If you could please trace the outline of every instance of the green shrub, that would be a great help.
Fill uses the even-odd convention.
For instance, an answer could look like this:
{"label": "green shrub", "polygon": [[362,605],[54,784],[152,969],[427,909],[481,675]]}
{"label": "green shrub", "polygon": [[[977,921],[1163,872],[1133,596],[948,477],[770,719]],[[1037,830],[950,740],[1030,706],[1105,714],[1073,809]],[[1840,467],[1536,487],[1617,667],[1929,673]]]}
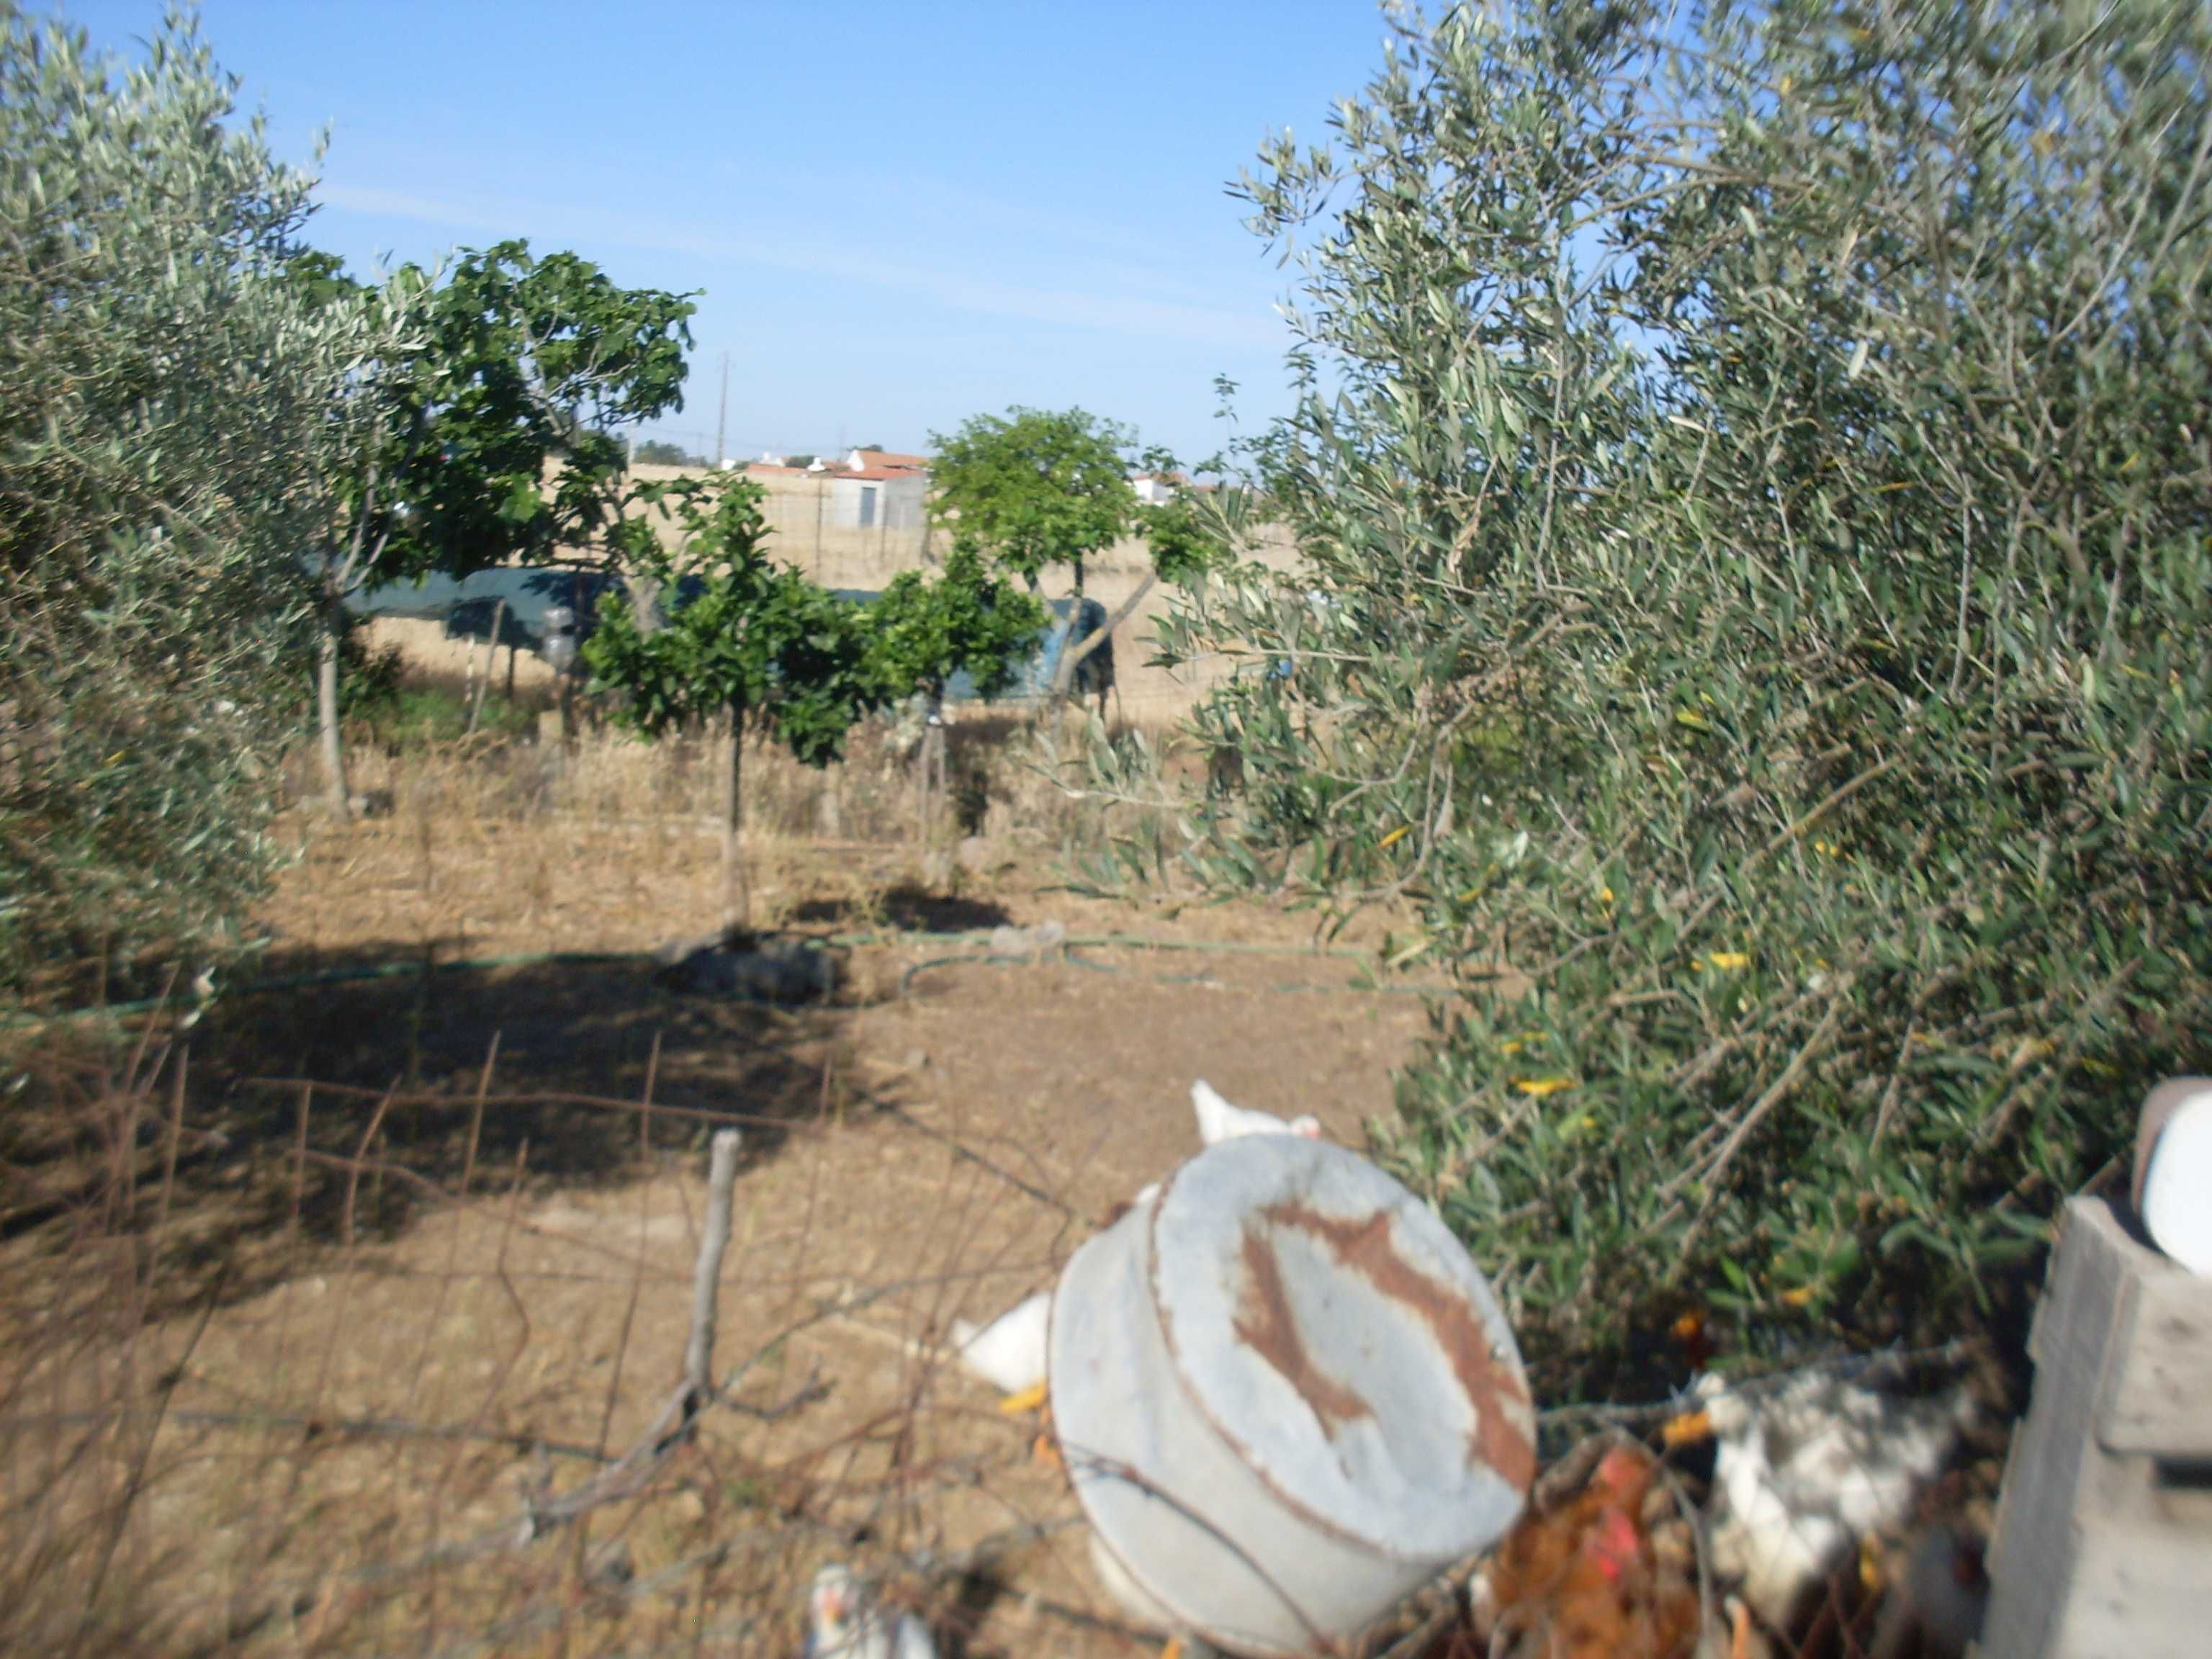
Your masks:
{"label": "green shrub", "polygon": [[2040,1243],[2058,1200],[2124,1158],[2136,1101],[2156,1076],[2212,1060],[2212,481],[2207,62],[2212,14],[2191,3],[1784,3],[1757,9],[1565,3],[1465,9],[1401,27],[1385,66],[1318,150],[1273,145],[1246,185],[1261,232],[1300,250],[1299,407],[1246,455],[1306,556],[1293,580],[1247,568],[1164,625],[1166,656],[1225,650],[1254,664],[1200,708],[1200,738],[1243,758],[1243,783],[1188,805],[1191,864],[1224,885],[1279,887],[1336,908],[1409,899],[1423,927],[1401,957],[1468,976],[1429,1057],[1403,1078],[1398,1158],[1501,1278],[1540,1375],[1554,1389],[1603,1383],[1640,1325],[1694,1299],[1733,1305],[1771,1331],[1807,1323],[1865,1340],[1951,1328]]}
{"label": "green shrub", "polygon": [[[389,645],[379,649],[368,644],[363,629],[349,631],[341,642],[338,706],[343,720],[380,729],[394,724],[408,695],[404,653],[401,646]],[[303,711],[302,738],[312,731],[312,709]]]}

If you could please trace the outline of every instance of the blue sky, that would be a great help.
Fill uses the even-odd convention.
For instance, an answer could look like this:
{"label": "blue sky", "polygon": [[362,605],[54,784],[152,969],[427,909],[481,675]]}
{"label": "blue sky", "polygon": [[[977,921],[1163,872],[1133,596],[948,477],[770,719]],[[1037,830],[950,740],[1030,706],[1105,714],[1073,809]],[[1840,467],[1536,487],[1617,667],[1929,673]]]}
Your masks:
{"label": "blue sky", "polygon": [[[702,452],[713,445],[722,353],[730,354],[726,447],[735,455],[867,442],[908,450],[977,410],[1082,404],[1194,459],[1219,445],[1212,382],[1218,373],[1239,381],[1247,425],[1284,404],[1285,330],[1273,309],[1289,283],[1223,190],[1272,129],[1320,137],[1328,108],[1378,66],[1383,25],[1371,0],[1282,0],[1272,4],[829,6],[549,0],[204,0],[204,33],[270,117],[280,153],[304,161],[319,126],[332,127],[313,238],[364,273],[382,256],[426,261],[449,248],[521,235],[541,251],[573,247],[626,284],[702,290],[685,410],[656,429]],[[58,7],[100,45],[126,51],[158,22],[162,0],[76,0]]]}

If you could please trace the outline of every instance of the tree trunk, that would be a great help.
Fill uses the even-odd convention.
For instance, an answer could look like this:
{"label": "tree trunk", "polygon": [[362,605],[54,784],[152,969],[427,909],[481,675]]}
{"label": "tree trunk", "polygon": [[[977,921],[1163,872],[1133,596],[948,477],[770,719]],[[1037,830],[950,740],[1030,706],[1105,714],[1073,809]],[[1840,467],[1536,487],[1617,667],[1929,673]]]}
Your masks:
{"label": "tree trunk", "polygon": [[[467,735],[473,735],[477,728],[492,674],[500,634],[504,617],[505,602],[503,598],[495,602],[486,651],[483,677],[475,686],[465,730]],[[508,700],[512,699],[511,678]]]}
{"label": "tree trunk", "polygon": [[744,732],[744,708],[734,706],[731,711],[727,778],[728,789],[723,842],[723,929],[726,941],[733,943],[750,931],[750,892],[744,868],[742,847],[742,749]]}
{"label": "tree trunk", "polygon": [[333,820],[341,823],[349,820],[350,799],[345,772],[339,724],[338,679],[344,623],[342,597],[326,594],[326,607],[319,646],[317,679],[317,696],[319,744],[328,810]]}
{"label": "tree trunk", "polygon": [[1054,674],[1051,690],[1052,700],[1057,702],[1067,700],[1079,663],[1097,647],[1096,636],[1086,636],[1079,646],[1078,629],[1081,627],[1084,609],[1085,570],[1084,562],[1079,556],[1073,561],[1073,583],[1066,633]]}
{"label": "tree trunk", "polygon": [[[1122,604],[1109,615],[1103,625],[1078,645],[1071,631],[1068,647],[1063,653],[1055,685],[1056,693],[1064,695],[1080,664],[1111,638],[1115,629],[1132,615],[1158,580],[1156,572],[1149,573]],[[1102,715],[1103,711],[1103,694],[1102,690]]]}
{"label": "tree trunk", "polygon": [[641,575],[632,578],[635,591],[634,609],[640,633],[650,636],[667,626],[667,617],[662,583],[652,578]]}
{"label": "tree trunk", "polygon": [[945,740],[942,721],[942,688],[936,688],[929,693],[923,733],[918,757],[918,805],[921,842],[927,849],[935,830],[944,795]]}

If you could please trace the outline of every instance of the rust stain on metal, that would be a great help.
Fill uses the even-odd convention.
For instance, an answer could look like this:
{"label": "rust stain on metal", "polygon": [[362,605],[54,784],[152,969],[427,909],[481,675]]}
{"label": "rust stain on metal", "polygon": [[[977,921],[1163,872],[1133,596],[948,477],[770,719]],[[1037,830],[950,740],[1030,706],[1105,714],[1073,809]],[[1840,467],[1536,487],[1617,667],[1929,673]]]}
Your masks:
{"label": "rust stain on metal", "polygon": [[1245,1279],[1233,1328],[1237,1338],[1285,1378],[1314,1412],[1326,1436],[1333,1439],[1340,1425],[1372,1414],[1369,1405],[1358,1395],[1322,1372],[1315,1363],[1297,1330],[1275,1252],[1257,1230],[1247,1228],[1241,1248]]}
{"label": "rust stain on metal", "polygon": [[[1379,1293],[1410,1310],[1427,1325],[1473,1407],[1474,1424],[1469,1451],[1518,1491],[1526,1491],[1534,1476],[1536,1461],[1534,1443],[1508,1415],[1508,1405],[1529,1406],[1526,1388],[1510,1370],[1493,1363],[1483,1325],[1456,1286],[1437,1280],[1404,1259],[1393,1243],[1391,1217],[1386,1211],[1353,1220],[1324,1215],[1302,1202],[1286,1201],[1269,1206],[1261,1213],[1273,1225],[1298,1230],[1321,1241],[1341,1266],[1367,1277]],[[1245,1250],[1248,1269],[1253,1258],[1253,1239],[1248,1232]]]}

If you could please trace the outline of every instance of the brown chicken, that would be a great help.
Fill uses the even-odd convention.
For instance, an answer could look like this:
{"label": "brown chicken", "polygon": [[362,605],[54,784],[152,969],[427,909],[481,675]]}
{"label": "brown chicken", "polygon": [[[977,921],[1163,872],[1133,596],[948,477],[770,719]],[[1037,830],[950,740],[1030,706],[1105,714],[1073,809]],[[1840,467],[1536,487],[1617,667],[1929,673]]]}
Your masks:
{"label": "brown chicken", "polygon": [[1701,1626],[1698,1597],[1686,1579],[1658,1561],[1644,1517],[1657,1466],[1654,1457],[1639,1447],[1621,1446],[1607,1452],[1580,1492],[1522,1517],[1486,1568],[1489,1600],[1495,1611],[1492,1650],[1522,1659],[1685,1659],[1694,1651]]}

